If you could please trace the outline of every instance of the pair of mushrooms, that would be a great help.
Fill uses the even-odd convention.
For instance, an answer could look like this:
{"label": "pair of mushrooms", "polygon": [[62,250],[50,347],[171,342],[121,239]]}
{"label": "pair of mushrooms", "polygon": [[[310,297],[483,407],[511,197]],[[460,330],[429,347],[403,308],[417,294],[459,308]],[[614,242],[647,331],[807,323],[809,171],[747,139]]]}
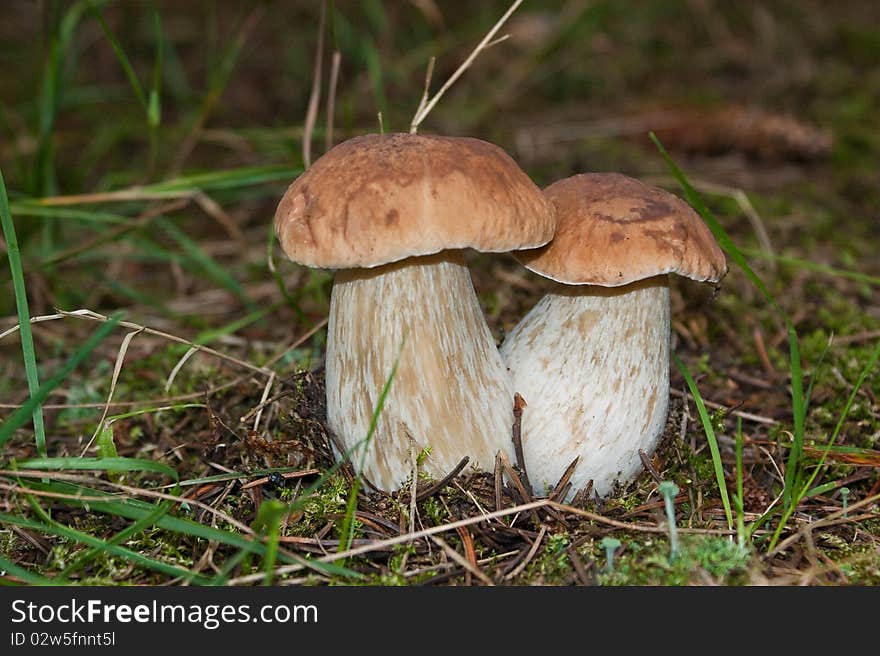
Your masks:
{"label": "pair of mushrooms", "polygon": [[[533,482],[552,486],[577,455],[580,459],[571,481],[575,491],[591,479],[598,495],[607,495],[614,481],[628,482],[640,469],[639,449],[652,453],[663,430],[668,403],[669,317],[668,272],[716,282],[727,272],[724,257],[698,215],[677,197],[618,174],[575,175],[541,191],[501,148],[477,139],[406,134],[355,137],[328,151],[289,187],[276,209],[275,228],[284,253],[298,264],[336,270],[331,298],[325,368],[328,422],[342,452],[352,452],[351,462],[374,487],[389,491],[397,488],[412,474],[415,457],[428,452],[421,468],[440,479],[466,455],[477,468],[492,469],[499,449],[512,459],[513,397],[518,392],[528,403],[521,419],[525,465]],[[461,251],[467,247],[484,252],[512,252],[528,269],[561,283],[528,313],[498,349],[484,318]],[[366,441],[382,391],[397,363],[397,369],[370,439]]]}

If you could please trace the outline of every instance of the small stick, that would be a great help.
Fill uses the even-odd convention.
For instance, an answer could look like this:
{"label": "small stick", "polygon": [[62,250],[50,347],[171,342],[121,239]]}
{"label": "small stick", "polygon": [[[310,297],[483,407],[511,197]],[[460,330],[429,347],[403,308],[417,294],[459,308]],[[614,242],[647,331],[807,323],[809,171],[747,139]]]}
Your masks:
{"label": "small stick", "polygon": [[527,503],[531,500],[531,496],[525,488],[517,472],[510,463],[506,456],[502,452],[502,463],[504,470],[522,499],[523,503]]}
{"label": "small stick", "polygon": [[523,408],[527,405],[524,399],[519,393],[515,393],[513,409],[514,417],[514,422],[512,428],[512,438],[518,467],[522,473],[523,483],[528,494],[528,499],[532,498],[533,489],[529,480],[525,464],[522,442],[522,437],[521,433]]}
{"label": "small stick", "polygon": [[646,471],[650,474],[657,484],[663,483],[663,480],[659,473],[653,465],[650,458],[644,450],[639,449],[638,452],[643,465]]}
{"label": "small stick", "polygon": [[415,497],[417,502],[419,502],[432,496],[442,490],[454,480],[461,472],[469,462],[469,457],[465,455],[453,470],[446,475],[443,479],[424,490],[417,493]]}
{"label": "small stick", "polygon": [[495,509],[500,511],[502,504],[503,474],[502,476],[503,466],[502,455],[500,451],[496,453],[494,475],[495,499]]}
{"label": "small stick", "polygon": [[470,534],[470,533],[466,527],[459,527],[456,529],[462,541],[468,561],[475,567],[477,567],[477,559],[473,539]]}
{"label": "small stick", "polygon": [[592,585],[593,583],[587,573],[583,563],[575,548],[569,546],[566,550],[567,554],[579,581],[583,585]]}
{"label": "small stick", "polygon": [[564,497],[563,492],[570,487],[569,481],[576,469],[580,456],[577,456],[566,469],[560,479],[554,487],[553,492],[549,497],[551,500],[558,501]]}
{"label": "small stick", "polygon": [[[737,410],[733,410],[728,413],[734,416],[742,417],[740,418],[757,423],[774,426],[780,424],[777,420],[767,417]],[[704,398],[704,405],[709,408],[729,410],[727,406]],[[671,396],[687,399],[690,395],[686,392],[673,388],[670,391]]]}
{"label": "small stick", "polygon": [[487,586],[495,586],[494,582],[483,572],[454,549],[438,535],[431,535],[431,539],[447,553],[453,560],[479,579]]}
{"label": "small stick", "polygon": [[547,527],[542,525],[538,534],[525,557],[514,569],[504,576],[503,580],[507,581],[512,579],[519,575],[524,570],[534,557],[544,538],[547,532]]}
{"label": "small stick", "polygon": [[572,507],[584,506],[588,502],[593,486],[593,479],[589,479],[581,489],[576,494],[571,503]]}
{"label": "small stick", "polygon": [[412,462],[412,479],[410,489],[410,500],[409,533],[415,533],[416,516],[418,511],[417,504],[418,500],[417,496],[418,482],[418,457],[414,448],[410,447],[410,455]]}

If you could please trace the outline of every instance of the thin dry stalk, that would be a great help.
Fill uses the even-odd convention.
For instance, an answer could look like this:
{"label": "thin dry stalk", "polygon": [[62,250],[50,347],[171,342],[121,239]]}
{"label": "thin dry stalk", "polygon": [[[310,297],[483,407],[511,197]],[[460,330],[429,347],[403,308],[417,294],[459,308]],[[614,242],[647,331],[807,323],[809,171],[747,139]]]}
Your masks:
{"label": "thin dry stalk", "polygon": [[268,397],[276,378],[274,371],[267,381],[263,391],[259,405],[259,410],[257,411],[253,427],[254,432],[258,431],[264,407],[265,402]]}
{"label": "thin dry stalk", "polygon": [[102,414],[90,439],[79,456],[83,458],[85,454],[92,445],[101,431],[104,429],[104,423],[109,413],[111,400],[114,394],[128,348],[133,338],[141,333],[141,330],[134,330],[126,335],[121,344],[115,362],[108,395]]}
{"label": "thin dry stalk", "polygon": [[[547,499],[537,501],[482,515],[471,517],[446,524],[427,528],[412,534],[408,533],[388,539],[376,541],[369,544],[352,548],[342,552],[330,554],[319,559],[319,562],[326,563],[348,558],[377,550],[382,550],[448,531],[455,530],[459,527],[467,526],[533,510],[550,505]],[[229,581],[228,585],[241,585],[265,579],[265,573],[237,577]],[[276,568],[274,574],[276,578],[302,569],[302,565],[287,565]]]}
{"label": "thin dry stalk", "polygon": [[[844,517],[844,509],[832,513],[820,520],[809,524],[805,528],[812,533],[813,530],[838,523],[848,523],[862,519],[875,517],[875,514],[869,514],[860,516]],[[797,532],[780,542],[772,551],[766,554],[765,558],[770,558],[780,553],[799,540],[802,536],[801,532]],[[865,507],[880,500],[880,494],[875,494],[853,504],[848,504],[847,513],[851,513],[855,510]],[[844,522],[837,521],[844,518]]]}
{"label": "thin dry stalk", "polygon": [[430,538],[436,544],[442,548],[447,554],[451,558],[458,564],[477,578],[487,586],[495,586],[494,582],[483,572],[477,567],[460,554],[439,536],[435,535]]}
{"label": "thin dry stalk", "polygon": [[304,167],[309,168],[311,164],[311,157],[312,135],[317,118],[318,110],[320,104],[324,42],[327,2],[323,0],[321,4],[318,32],[318,41],[316,47],[312,86],[304,125],[302,147]]}
{"label": "thin dry stalk", "polygon": [[168,376],[164,385],[163,390],[166,394],[169,392],[171,387],[179,372],[192,355],[198,352],[198,349],[194,347],[190,347],[178,361],[172,369]]}
{"label": "thin dry stalk", "polygon": [[337,90],[338,77],[341,63],[341,54],[338,50],[333,52],[331,59],[331,69],[329,82],[326,123],[325,140],[325,152],[330,150],[333,145],[335,113],[335,106]]}
{"label": "thin dry stalk", "polygon": [[418,457],[414,448],[410,448],[410,454],[412,465],[412,478],[410,488],[409,526],[409,533],[415,533],[416,516],[418,511],[417,504],[418,500],[417,496],[418,482]]}
{"label": "thin dry stalk", "polygon": [[[314,468],[293,472],[282,473],[282,477],[286,480],[296,479],[312,475],[319,474],[321,470]],[[242,491],[243,490],[264,485],[269,481],[269,477],[264,476],[249,482],[241,486]],[[247,474],[243,474],[243,476],[247,476]]]}
{"label": "thin dry stalk", "polygon": [[464,456],[457,466],[439,481],[415,495],[416,501],[420,502],[443,490],[448,485],[457,477],[469,462],[469,456]]}
{"label": "thin dry stalk", "polygon": [[508,581],[516,577],[523,572],[534,557],[538,550],[547,532],[547,527],[542,525],[538,535],[535,539],[525,557],[514,569],[503,577],[503,581]]}
{"label": "thin dry stalk", "polygon": [[[433,74],[436,59],[433,55],[429,60],[426,72],[423,93],[416,111],[415,116],[418,116],[423,110],[428,101],[429,95],[430,84]],[[413,124],[410,129],[410,133],[415,133],[417,130],[417,126]]]}
{"label": "thin dry stalk", "polygon": [[522,419],[523,409],[528,405],[520,394],[515,393],[513,406],[514,422],[512,426],[512,438],[517,464],[522,474],[522,483],[527,494],[523,500],[526,501],[533,497],[533,489],[527,472],[522,443]]}
{"label": "thin dry stalk", "polygon": [[[203,502],[189,498],[185,498],[151,490],[131,486],[102,479],[79,476],[60,476],[52,472],[29,470],[0,470],[0,476],[49,479],[60,480],[72,480],[93,485],[100,485],[128,493],[123,495],[113,495],[89,500],[96,501],[110,501],[139,496],[172,501],[176,503],[186,503],[201,508],[229,524],[249,536],[256,536],[255,532],[248,526],[240,522],[231,516]],[[47,493],[43,496],[51,496],[86,501],[86,497],[75,495],[67,495],[60,493]],[[36,494],[39,492],[28,488],[18,488],[18,491],[29,494]]]}
{"label": "thin dry stalk", "polygon": [[[752,413],[736,410],[730,410],[729,406],[703,398],[705,406],[714,409],[724,409],[731,415],[739,417],[745,420],[757,423],[774,426],[779,424],[778,421],[769,417],[759,415]],[[694,398],[687,392],[673,388],[670,391],[670,395],[679,398]]]}
{"label": "thin dry stalk", "polygon": [[[265,367],[260,367],[202,345],[197,344],[178,336],[128,321],[119,321],[118,325],[178,343],[187,345],[199,351],[227,361],[240,367],[267,376],[275,375],[273,371]],[[73,311],[63,311],[59,310],[57,314],[37,316],[30,319],[31,324],[67,318],[75,318],[104,323],[110,318],[88,309],[81,309]],[[20,329],[20,324],[16,325],[0,334],[0,340]]]}
{"label": "thin dry stalk", "polygon": [[63,261],[92,250],[103,244],[110,242],[127,233],[145,226],[153,219],[160,216],[183,208],[191,202],[191,198],[188,196],[147,208],[130,222],[117,226],[105,232],[54,255],[38,264],[38,268],[56,262]]}
{"label": "thin dry stalk", "polygon": [[[86,502],[100,502],[117,501],[128,497],[116,495],[98,496],[79,495],[36,490],[29,488],[0,482],[0,489],[11,492],[15,492],[32,496],[51,498],[74,500]],[[46,477],[46,472],[40,472],[41,479]]]}
{"label": "thin dry stalk", "polygon": [[481,52],[489,47],[497,33],[510,17],[518,8],[523,0],[515,0],[504,14],[459,67],[446,81],[437,92],[414,117],[411,123],[410,133],[415,133],[420,125],[449,88],[453,85],[470,66]]}
{"label": "thin dry stalk", "polygon": [[242,245],[247,245],[247,239],[241,229],[234,221],[228,213],[215,201],[209,195],[202,191],[197,191],[192,194],[192,198],[196,203],[205,213],[216,221],[226,232],[231,239]]}

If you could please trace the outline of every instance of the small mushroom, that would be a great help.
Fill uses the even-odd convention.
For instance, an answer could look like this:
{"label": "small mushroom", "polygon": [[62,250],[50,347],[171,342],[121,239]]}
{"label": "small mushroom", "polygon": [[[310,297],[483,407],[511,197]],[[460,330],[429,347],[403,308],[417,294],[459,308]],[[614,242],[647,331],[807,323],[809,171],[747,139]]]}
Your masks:
{"label": "small mushroom", "polygon": [[527,470],[533,482],[552,485],[577,455],[580,462],[571,480],[573,489],[578,489],[591,479],[597,495],[607,496],[615,480],[626,484],[642,467],[639,450],[651,454],[659,441],[668,412],[670,343],[669,272],[696,280],[718,282],[727,272],[726,260],[709,230],[694,210],[674,195],[620,174],[580,174],[554,183],[543,191],[557,208],[558,226],[553,241],[541,248],[513,253],[528,269],[561,283],[532,309],[506,338],[500,350],[511,372],[515,390],[529,403],[522,419],[522,441]]}
{"label": "small mushroom", "polygon": [[490,469],[500,448],[511,458],[512,385],[478,302],[461,248],[498,252],[546,244],[556,227],[553,205],[508,155],[498,147],[477,139],[408,134],[373,134],[352,139],[332,148],[290,186],[278,205],[274,225],[284,252],[299,264],[336,270],[330,305],[326,359],[327,423],[338,439],[337,448],[346,452],[366,440],[382,390],[397,361],[398,367],[366,452],[356,451],[351,460],[372,485],[387,491],[397,488],[412,472],[413,456],[428,451],[421,469],[440,479],[466,455],[475,466]]}

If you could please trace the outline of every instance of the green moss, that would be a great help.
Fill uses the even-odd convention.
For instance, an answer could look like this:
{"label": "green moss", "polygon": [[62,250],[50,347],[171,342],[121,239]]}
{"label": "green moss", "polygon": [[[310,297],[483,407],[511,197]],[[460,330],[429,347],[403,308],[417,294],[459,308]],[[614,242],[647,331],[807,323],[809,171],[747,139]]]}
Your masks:
{"label": "green moss", "polygon": [[526,568],[521,578],[531,584],[553,585],[566,582],[571,574],[571,568],[567,552],[567,548],[570,543],[570,537],[566,532],[549,534],[546,539],[544,545],[539,554]]}
{"label": "green moss", "polygon": [[339,521],[338,518],[328,518],[328,515],[344,515],[346,506],[349,489],[347,482],[344,476],[337,474],[328,479],[322,486],[303,503],[302,508],[303,517],[291,527],[296,535],[312,535],[329,521]]}
{"label": "green moss", "polygon": [[[664,539],[654,538],[639,542],[635,541],[625,542],[626,549],[615,558],[615,571],[611,574],[602,574],[599,581],[604,585],[684,585],[703,582],[700,578],[700,573],[721,584],[733,584],[742,583],[751,559],[750,552],[739,547],[736,543],[725,537],[688,535],[681,538],[680,550],[676,558],[670,559],[668,542]],[[598,558],[603,556],[594,554]]]}

